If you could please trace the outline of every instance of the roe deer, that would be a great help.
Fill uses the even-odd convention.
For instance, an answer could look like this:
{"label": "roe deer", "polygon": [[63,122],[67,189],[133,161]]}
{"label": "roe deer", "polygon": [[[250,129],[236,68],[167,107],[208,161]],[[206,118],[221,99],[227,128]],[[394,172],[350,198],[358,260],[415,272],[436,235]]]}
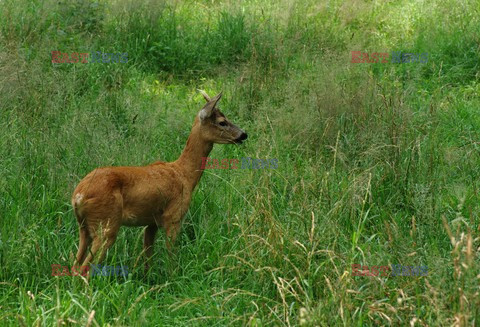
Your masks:
{"label": "roe deer", "polygon": [[[228,120],[216,106],[222,95],[221,93],[211,99],[205,92],[200,91],[207,102],[196,117],[185,147],[179,158],[173,162],[156,162],[148,166],[132,167],[108,167],[98,168],[89,173],[77,186],[72,196],[72,203],[79,226],[80,239],[76,260],[79,264],[86,265],[93,260],[96,254],[100,251],[98,262],[103,260],[107,250],[115,242],[120,226],[147,226],[144,235],[144,249],[146,256],[146,270],[153,253],[153,242],[158,228],[163,227],[166,232],[167,248],[169,253],[180,229],[182,220],[188,209],[193,191],[202,175],[202,157],[208,157],[214,143],[227,144],[241,144],[247,137],[246,133]],[[91,249],[87,256],[87,249],[91,244]]]}

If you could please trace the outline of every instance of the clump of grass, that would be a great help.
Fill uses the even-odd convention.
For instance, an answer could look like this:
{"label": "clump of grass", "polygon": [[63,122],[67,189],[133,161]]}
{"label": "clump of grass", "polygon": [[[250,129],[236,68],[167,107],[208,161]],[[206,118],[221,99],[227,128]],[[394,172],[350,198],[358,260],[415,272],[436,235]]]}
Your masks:
{"label": "clump of grass", "polygon": [[258,31],[252,21],[247,21],[244,14],[240,12],[211,11],[207,8],[176,5],[154,1],[144,3],[132,2],[122,2],[116,7],[117,13],[108,23],[106,27],[107,36],[104,43],[111,43],[129,53],[134,64],[155,71],[164,71],[181,75],[193,76],[201,72],[207,72],[221,64],[243,61],[251,55],[250,41]]}
{"label": "clump of grass", "polygon": [[105,3],[92,0],[76,0],[74,1],[59,1],[58,5],[56,21],[60,22],[60,25],[56,25],[57,33],[70,35],[81,34],[93,35],[99,33],[102,29],[102,25],[105,18]]}

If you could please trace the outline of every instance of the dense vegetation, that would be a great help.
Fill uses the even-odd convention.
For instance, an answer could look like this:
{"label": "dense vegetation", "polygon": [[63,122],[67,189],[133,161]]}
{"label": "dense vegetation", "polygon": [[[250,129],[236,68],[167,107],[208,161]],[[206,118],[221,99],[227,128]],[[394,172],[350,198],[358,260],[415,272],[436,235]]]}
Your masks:
{"label": "dense vegetation", "polygon": [[[477,0],[385,1],[332,0],[158,1],[70,1],[0,0],[0,325],[19,326],[86,325],[137,326],[246,325],[251,326],[478,325],[480,317],[479,273],[480,149],[480,11]],[[145,276],[142,264],[142,229],[124,227],[104,263],[129,266],[127,277],[51,277],[51,264],[72,265],[78,242],[77,224],[68,201],[78,180],[95,167],[113,165],[145,165],[158,160],[175,161],[185,145],[194,116],[204,103],[197,87],[213,95],[223,90],[221,110],[250,134],[244,146],[215,146],[211,158],[278,158],[278,169],[207,170],[196,190],[174,257],[167,257],[163,232],[156,238],[154,268]],[[351,63],[351,51],[429,53],[427,63]],[[128,53],[128,63],[51,63],[51,51]],[[428,276],[352,276],[351,264],[428,266]]]}

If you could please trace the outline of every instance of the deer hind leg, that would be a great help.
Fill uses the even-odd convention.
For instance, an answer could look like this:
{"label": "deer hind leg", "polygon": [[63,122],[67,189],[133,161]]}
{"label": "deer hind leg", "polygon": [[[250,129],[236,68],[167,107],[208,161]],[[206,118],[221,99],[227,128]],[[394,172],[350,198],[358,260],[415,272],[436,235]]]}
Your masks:
{"label": "deer hind leg", "polygon": [[[95,216],[90,214],[87,227],[89,235],[92,239],[92,245],[88,254],[82,265],[87,265],[94,260],[100,262],[104,259],[106,252],[114,243],[121,225],[121,207],[116,206],[107,210],[102,210],[101,212],[97,212]],[[100,218],[100,216],[107,216],[107,218]],[[100,256],[96,257],[97,253]]]}
{"label": "deer hind leg", "polygon": [[105,258],[106,252],[114,243],[117,237],[120,226],[119,220],[115,219],[108,219],[105,225],[100,224],[98,227],[94,226],[89,226],[90,235],[93,235],[93,240],[91,248],[87,257],[84,261],[82,265],[87,265],[95,259],[97,254],[100,253],[100,254],[95,261],[99,263]]}
{"label": "deer hind leg", "polygon": [[79,245],[76,257],[76,261],[75,264],[80,264],[85,260],[87,249],[90,245],[92,241],[92,237],[91,239],[87,226],[80,226],[79,231]]}
{"label": "deer hind leg", "polygon": [[[94,260],[100,263],[104,258],[108,249],[112,246],[115,241],[122,222],[123,200],[119,191],[102,198],[91,200],[89,208],[83,209],[87,212],[85,214],[88,231],[92,239],[92,245],[88,255],[82,265],[87,265]],[[97,258],[96,256],[99,251],[99,255]],[[105,205],[105,203],[109,203],[109,205]]]}
{"label": "deer hind leg", "polygon": [[91,245],[92,239],[90,236],[88,228],[84,217],[79,209],[81,206],[83,197],[81,193],[77,193],[74,200],[72,202],[73,207],[75,216],[77,220],[79,227],[79,243],[78,250],[76,256],[76,260],[74,264],[81,264],[85,259],[86,253],[89,246]]}

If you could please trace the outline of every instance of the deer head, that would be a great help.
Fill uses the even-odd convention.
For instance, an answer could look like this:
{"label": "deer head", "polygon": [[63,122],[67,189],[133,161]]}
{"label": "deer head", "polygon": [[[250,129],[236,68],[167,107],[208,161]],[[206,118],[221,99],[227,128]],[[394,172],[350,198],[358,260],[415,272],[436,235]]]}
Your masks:
{"label": "deer head", "polygon": [[240,144],[249,137],[244,131],[227,119],[217,106],[218,102],[222,96],[222,92],[213,98],[210,98],[204,91],[199,90],[207,102],[197,115],[201,137],[205,140],[209,142],[221,144]]}

